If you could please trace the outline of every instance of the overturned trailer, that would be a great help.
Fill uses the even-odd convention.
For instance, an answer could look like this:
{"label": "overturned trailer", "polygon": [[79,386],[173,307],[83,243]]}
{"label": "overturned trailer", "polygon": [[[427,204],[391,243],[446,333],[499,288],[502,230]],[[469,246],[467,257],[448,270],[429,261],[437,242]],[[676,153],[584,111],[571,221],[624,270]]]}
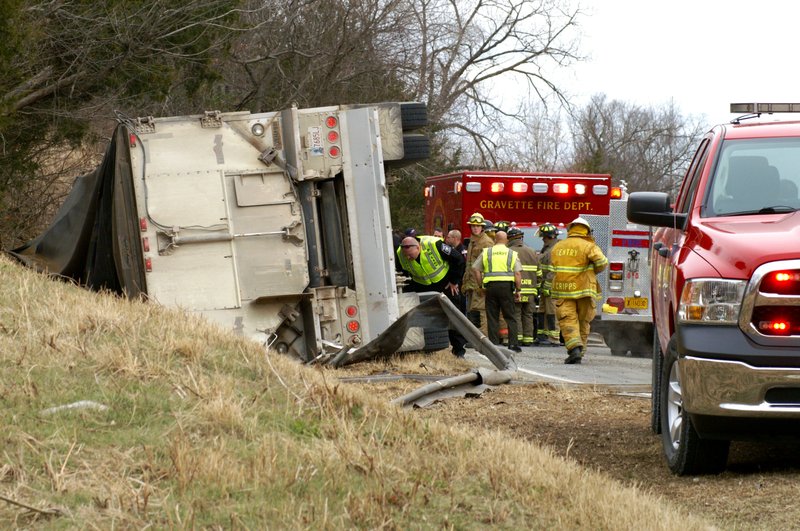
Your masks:
{"label": "overturned trailer", "polygon": [[384,164],[405,164],[428,155],[428,137],[407,132],[427,124],[424,103],[390,104],[294,109],[259,114],[207,112],[202,115],[159,118],[121,119],[101,165],[94,171],[78,178],[72,192],[47,231],[11,253],[24,263],[42,271],[69,277],[92,289],[106,289],[132,297],[144,296],[163,304],[203,314],[228,329],[306,361],[325,353],[336,353],[362,345],[386,330],[399,317],[399,310]]}

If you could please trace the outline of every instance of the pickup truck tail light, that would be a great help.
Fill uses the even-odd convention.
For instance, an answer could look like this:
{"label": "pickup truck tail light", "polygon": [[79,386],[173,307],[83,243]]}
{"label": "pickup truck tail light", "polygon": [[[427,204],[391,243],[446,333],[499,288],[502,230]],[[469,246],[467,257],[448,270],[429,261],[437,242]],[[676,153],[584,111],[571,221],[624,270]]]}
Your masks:
{"label": "pickup truck tail light", "polygon": [[680,320],[690,322],[714,324],[737,324],[746,283],[741,280],[715,279],[694,279],[686,282],[682,291],[678,314]]}

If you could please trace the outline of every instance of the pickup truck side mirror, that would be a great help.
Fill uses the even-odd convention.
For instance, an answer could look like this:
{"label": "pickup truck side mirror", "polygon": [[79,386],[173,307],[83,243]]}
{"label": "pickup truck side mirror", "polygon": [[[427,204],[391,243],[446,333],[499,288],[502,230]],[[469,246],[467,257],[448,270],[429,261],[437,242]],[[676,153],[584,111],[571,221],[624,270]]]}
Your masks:
{"label": "pickup truck side mirror", "polygon": [[632,192],[629,196],[627,206],[627,217],[629,221],[640,224],[663,227],[670,227],[683,229],[687,219],[687,214],[683,213],[674,213],[670,203],[670,199],[668,194],[660,192]]}

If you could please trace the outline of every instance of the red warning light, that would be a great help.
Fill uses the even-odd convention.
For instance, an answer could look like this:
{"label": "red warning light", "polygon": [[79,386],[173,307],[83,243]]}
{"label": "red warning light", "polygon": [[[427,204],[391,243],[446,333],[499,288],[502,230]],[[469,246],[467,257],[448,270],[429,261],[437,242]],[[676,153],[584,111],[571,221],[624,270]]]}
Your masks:
{"label": "red warning light", "polygon": [[327,117],[325,122],[327,126],[327,127],[332,128],[336,127],[338,125],[338,121],[336,117],[334,116],[330,116],[328,117]]}
{"label": "red warning light", "polygon": [[348,317],[355,317],[358,311],[357,307],[352,305],[346,308],[345,312]]}
{"label": "red warning light", "polygon": [[800,294],[800,270],[784,270],[773,272],[765,276],[759,288],[761,292],[781,294],[782,295],[796,295]]}
{"label": "red warning light", "polygon": [[352,320],[348,322],[346,326],[348,331],[352,333],[357,333],[360,328],[360,324],[357,320]]}
{"label": "red warning light", "polygon": [[340,156],[341,152],[340,148],[337,146],[332,146],[329,150],[329,154],[330,156],[335,158]]}
{"label": "red warning light", "polygon": [[617,187],[612,187],[610,193],[610,198],[613,199],[621,199],[622,197],[622,192],[621,188]]}
{"label": "red warning light", "polygon": [[339,133],[336,131],[330,131],[327,136],[327,138],[329,142],[334,143],[338,141],[339,137]]}
{"label": "red warning light", "polygon": [[140,221],[140,230],[143,232],[147,231],[147,219],[145,218],[140,218],[139,223]]}
{"label": "red warning light", "polygon": [[569,185],[565,183],[555,183],[553,186],[553,192],[557,194],[567,194],[569,191]]}
{"label": "red warning light", "polygon": [[503,192],[504,188],[504,183],[502,182],[493,182],[490,187],[490,191],[493,193],[498,193]]}
{"label": "red warning light", "polygon": [[576,195],[585,195],[586,193],[586,185],[584,184],[579,183],[574,185],[574,187]]}
{"label": "red warning light", "polygon": [[777,319],[763,321],[758,322],[758,327],[765,335],[787,335],[791,334],[792,327],[792,323],[782,318]]}
{"label": "red warning light", "polygon": [[512,192],[515,193],[523,193],[527,192],[528,188],[528,184],[524,182],[515,182],[513,183],[512,184]]}

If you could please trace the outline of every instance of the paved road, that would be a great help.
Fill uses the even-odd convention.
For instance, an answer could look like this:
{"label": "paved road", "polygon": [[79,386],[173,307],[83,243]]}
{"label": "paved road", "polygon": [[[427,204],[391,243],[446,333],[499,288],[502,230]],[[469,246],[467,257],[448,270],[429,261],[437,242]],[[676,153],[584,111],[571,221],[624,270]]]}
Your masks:
{"label": "paved road", "polygon": [[[566,356],[565,348],[543,347],[523,347],[522,352],[512,355],[518,364],[518,379],[522,380],[551,382],[556,383],[606,385],[645,388],[649,389],[651,382],[651,359],[613,356],[599,337],[591,336],[588,351],[580,365],[566,365],[562,362]],[[494,368],[487,359],[476,351],[468,349],[466,358],[483,366]]]}

